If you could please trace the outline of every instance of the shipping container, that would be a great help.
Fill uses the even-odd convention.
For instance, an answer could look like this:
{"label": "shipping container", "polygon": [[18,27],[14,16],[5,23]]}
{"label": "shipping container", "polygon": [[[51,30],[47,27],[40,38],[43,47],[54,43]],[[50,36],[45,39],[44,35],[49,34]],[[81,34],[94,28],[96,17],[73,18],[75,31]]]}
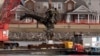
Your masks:
{"label": "shipping container", "polygon": [[100,36],[83,36],[83,46],[87,52],[88,51],[95,52],[99,52],[100,50]]}

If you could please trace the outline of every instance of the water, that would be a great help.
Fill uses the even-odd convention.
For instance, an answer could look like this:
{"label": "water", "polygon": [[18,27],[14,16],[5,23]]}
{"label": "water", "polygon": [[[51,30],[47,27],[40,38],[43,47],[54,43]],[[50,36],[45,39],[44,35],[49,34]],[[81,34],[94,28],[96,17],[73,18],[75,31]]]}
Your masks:
{"label": "water", "polygon": [[[1,56],[53,56],[51,55],[0,55]],[[54,56],[56,56],[55,54]]]}
{"label": "water", "polygon": [[1,56],[98,56],[96,55],[14,55],[8,54],[10,55],[0,55]]}
{"label": "water", "polygon": [[58,55],[0,55],[1,56],[60,56]]}

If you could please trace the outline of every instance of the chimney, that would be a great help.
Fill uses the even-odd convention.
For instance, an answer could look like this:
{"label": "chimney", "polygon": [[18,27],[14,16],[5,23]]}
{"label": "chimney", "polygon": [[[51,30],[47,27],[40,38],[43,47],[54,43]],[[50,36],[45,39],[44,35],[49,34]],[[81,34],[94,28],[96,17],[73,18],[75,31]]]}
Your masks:
{"label": "chimney", "polygon": [[53,8],[52,7],[52,1],[50,0],[48,0],[49,9]]}

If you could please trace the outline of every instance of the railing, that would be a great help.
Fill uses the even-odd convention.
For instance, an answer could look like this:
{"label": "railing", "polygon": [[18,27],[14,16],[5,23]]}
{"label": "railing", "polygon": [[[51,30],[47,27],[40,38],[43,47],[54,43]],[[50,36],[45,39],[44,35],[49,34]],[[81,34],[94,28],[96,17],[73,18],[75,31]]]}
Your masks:
{"label": "railing", "polygon": [[[70,21],[70,23],[66,22],[66,20],[61,20],[63,21],[58,20],[60,21],[57,21],[57,24],[81,24],[92,25],[92,24],[95,25],[99,25],[100,23],[95,22],[97,21],[90,20],[89,24],[87,21],[89,20],[82,20],[78,23],[76,19],[76,21]],[[12,19],[14,20],[9,23],[14,24],[19,24],[17,23],[24,24],[36,24],[37,23],[34,19],[32,20],[28,19],[27,22],[25,19],[24,21],[16,20]],[[13,18],[14,18],[14,17],[13,16]]]}

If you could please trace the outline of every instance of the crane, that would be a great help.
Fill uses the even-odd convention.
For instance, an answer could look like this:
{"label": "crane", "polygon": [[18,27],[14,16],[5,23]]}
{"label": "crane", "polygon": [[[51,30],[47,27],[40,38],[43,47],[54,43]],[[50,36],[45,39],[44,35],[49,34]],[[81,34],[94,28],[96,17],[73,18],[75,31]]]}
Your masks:
{"label": "crane", "polygon": [[[20,4],[20,0],[2,0],[2,4],[0,14],[0,46],[4,47],[3,48],[7,47],[12,44],[14,45],[16,43],[6,43],[4,42],[9,41],[8,35],[9,31],[9,25],[12,18],[12,14],[11,9],[12,9],[19,4]],[[13,13],[15,13],[14,11]],[[5,45],[6,45],[6,46],[5,47]]]}
{"label": "crane", "polygon": [[[0,33],[2,33],[2,35],[6,36],[4,37],[0,35],[0,41],[3,41],[8,40],[8,33],[7,33],[9,29],[9,24],[12,18],[12,12],[10,10],[12,9],[20,3],[20,0],[2,0],[3,2],[1,10],[1,11],[0,15],[1,13],[0,18]],[[13,13],[14,13],[14,12],[13,11]]]}

